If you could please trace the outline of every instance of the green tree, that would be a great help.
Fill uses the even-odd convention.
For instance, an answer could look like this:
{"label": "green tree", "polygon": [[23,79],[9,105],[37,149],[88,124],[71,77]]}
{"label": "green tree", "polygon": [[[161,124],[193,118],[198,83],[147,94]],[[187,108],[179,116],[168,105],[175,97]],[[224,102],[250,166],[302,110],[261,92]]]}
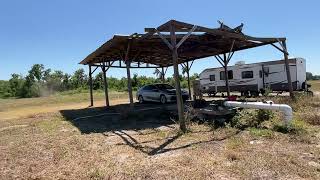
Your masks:
{"label": "green tree", "polygon": [[99,72],[95,77],[93,80],[93,89],[97,90],[98,89],[103,89],[104,85],[103,80],[103,73],[101,72]]}
{"label": "green tree", "polygon": [[10,86],[9,81],[0,80],[0,98],[7,98],[12,96]]}
{"label": "green tree", "polygon": [[71,76],[67,73],[66,72],[63,76],[62,83],[62,89],[63,91],[68,90],[72,89],[71,88],[71,84],[70,80]]}
{"label": "green tree", "polygon": [[11,78],[9,81],[10,93],[12,97],[17,97],[21,95],[22,91],[22,87],[24,83],[24,81],[21,75],[17,74],[13,74],[12,73]]}
{"label": "green tree", "polygon": [[45,84],[48,90],[49,90],[49,94],[51,94],[57,91],[59,91],[63,90],[62,88],[62,84],[64,76],[63,72],[59,70],[57,70],[52,73],[50,73],[46,79],[46,84]]}
{"label": "green tree", "polygon": [[44,65],[42,64],[34,64],[31,68],[31,70],[29,70],[29,74],[30,78],[32,78],[38,81],[40,81],[42,78],[44,71]]}
{"label": "green tree", "polygon": [[76,70],[71,78],[72,87],[75,89],[79,88],[83,88],[86,87],[87,83],[88,83],[88,79],[83,68]]}
{"label": "green tree", "polygon": [[313,78],[313,74],[310,72],[306,72],[306,80],[312,80]]}
{"label": "green tree", "polygon": [[35,83],[34,76],[29,74],[30,75],[26,76],[24,83],[21,90],[21,94],[18,96],[24,98],[35,97],[39,97],[40,95],[40,93],[38,85]]}

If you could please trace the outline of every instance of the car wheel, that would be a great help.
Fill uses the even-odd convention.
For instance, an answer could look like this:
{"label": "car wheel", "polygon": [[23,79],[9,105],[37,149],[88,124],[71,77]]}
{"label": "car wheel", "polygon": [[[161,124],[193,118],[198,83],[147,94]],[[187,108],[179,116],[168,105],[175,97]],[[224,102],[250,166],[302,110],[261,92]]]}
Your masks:
{"label": "car wheel", "polygon": [[161,95],[160,98],[160,102],[161,104],[165,104],[167,101],[166,97],[163,95]]}
{"label": "car wheel", "polygon": [[140,104],[144,103],[144,101],[142,96],[141,94],[138,98],[138,100]]}

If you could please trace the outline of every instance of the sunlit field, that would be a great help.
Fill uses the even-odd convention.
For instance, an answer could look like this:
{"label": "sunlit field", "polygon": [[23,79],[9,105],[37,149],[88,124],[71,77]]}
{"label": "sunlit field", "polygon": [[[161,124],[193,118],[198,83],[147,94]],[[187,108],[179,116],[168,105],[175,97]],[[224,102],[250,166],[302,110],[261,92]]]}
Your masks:
{"label": "sunlit field", "polygon": [[307,82],[310,84],[311,84],[311,89],[312,91],[316,91],[320,92],[320,80],[312,80]]}
{"label": "sunlit field", "polygon": [[[126,179],[130,177],[136,179],[204,179],[208,178],[223,179],[320,179],[320,99],[318,95],[313,97],[302,95],[297,97],[295,102],[286,97],[271,97],[275,102],[290,104],[294,110],[294,118],[290,127],[284,127],[281,114],[276,112],[271,118],[256,126],[251,126],[252,118],[258,118],[255,110],[248,111],[241,116],[237,126],[228,125],[217,128],[208,123],[200,124],[193,122],[188,123],[189,132],[185,134],[181,133],[177,124],[173,119],[166,106],[162,107],[155,103],[140,105],[135,106],[143,108],[155,108],[155,110],[129,112],[127,92],[110,92],[110,99],[112,107],[108,111],[104,106],[104,94],[101,90],[94,93],[95,107],[88,108],[89,102],[89,92],[68,92],[47,97],[23,99],[0,99],[0,179]],[[314,90],[318,88],[318,81],[311,81]],[[111,115],[98,115],[107,112],[114,113]],[[244,124],[247,128],[238,128]]]}

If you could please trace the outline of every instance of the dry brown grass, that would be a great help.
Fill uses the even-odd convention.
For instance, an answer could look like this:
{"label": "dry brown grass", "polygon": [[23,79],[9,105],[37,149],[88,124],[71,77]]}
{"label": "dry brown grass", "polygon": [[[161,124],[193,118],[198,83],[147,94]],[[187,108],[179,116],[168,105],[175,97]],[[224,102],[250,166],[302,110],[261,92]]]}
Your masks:
{"label": "dry brown grass", "polygon": [[319,92],[320,90],[320,80],[312,80],[307,82],[309,83],[307,84],[311,84],[311,89],[312,91],[316,91]]}
{"label": "dry brown grass", "polygon": [[[191,131],[183,135],[175,128],[148,129],[142,130],[128,130],[100,133],[82,134],[77,128],[57,114],[45,115],[25,120],[19,119],[29,125],[0,131],[1,139],[0,143],[1,151],[0,155],[1,179],[27,178],[36,179],[58,178],[67,179],[125,179],[129,178],[156,179],[200,179],[213,178],[238,179],[265,178],[269,179],[280,178],[319,178],[318,173],[319,169],[308,165],[312,161],[317,162],[320,157],[320,150],[313,144],[305,143],[301,141],[294,141],[288,134],[276,133],[274,138],[268,138],[253,136],[247,131],[241,131],[231,128],[220,128],[213,133],[210,126],[191,124]],[[258,138],[262,143],[249,144]]]}
{"label": "dry brown grass", "polygon": [[[295,108],[295,119],[292,126],[296,131],[288,133],[277,132],[271,127],[281,122],[281,116],[277,115],[266,129],[252,128],[241,131],[230,127],[219,128],[214,130],[209,126],[205,125],[190,124],[190,131],[186,134],[181,134],[176,125],[170,125],[138,129],[133,128],[83,132],[76,123],[65,119],[60,113],[52,111],[39,114],[33,114],[22,118],[0,119],[0,179],[320,179],[320,128],[303,119],[305,111],[314,112],[319,108],[317,104],[318,99],[303,100],[304,105],[289,101]],[[128,114],[123,117],[119,116],[120,121],[130,122],[132,118],[139,124],[139,119],[148,117],[142,115]],[[88,118],[87,123],[108,121],[117,122],[115,117]],[[34,105],[32,109],[43,108]],[[101,127],[107,124],[100,124]],[[148,121],[153,121],[152,117]]]}
{"label": "dry brown grass", "polygon": [[292,107],[295,114],[302,120],[313,125],[320,125],[320,96],[316,91],[314,96],[309,96],[301,94],[297,94],[295,100],[291,100],[290,98],[286,97],[275,97],[271,98],[274,102],[279,103],[287,104],[291,106]]}

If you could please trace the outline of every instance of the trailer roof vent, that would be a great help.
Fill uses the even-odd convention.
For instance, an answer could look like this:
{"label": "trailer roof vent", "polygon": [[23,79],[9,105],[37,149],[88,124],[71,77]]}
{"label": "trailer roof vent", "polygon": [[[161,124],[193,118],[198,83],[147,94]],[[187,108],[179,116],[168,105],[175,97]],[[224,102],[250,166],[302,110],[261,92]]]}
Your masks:
{"label": "trailer roof vent", "polygon": [[244,65],[245,63],[245,61],[239,61],[234,64],[236,65]]}

